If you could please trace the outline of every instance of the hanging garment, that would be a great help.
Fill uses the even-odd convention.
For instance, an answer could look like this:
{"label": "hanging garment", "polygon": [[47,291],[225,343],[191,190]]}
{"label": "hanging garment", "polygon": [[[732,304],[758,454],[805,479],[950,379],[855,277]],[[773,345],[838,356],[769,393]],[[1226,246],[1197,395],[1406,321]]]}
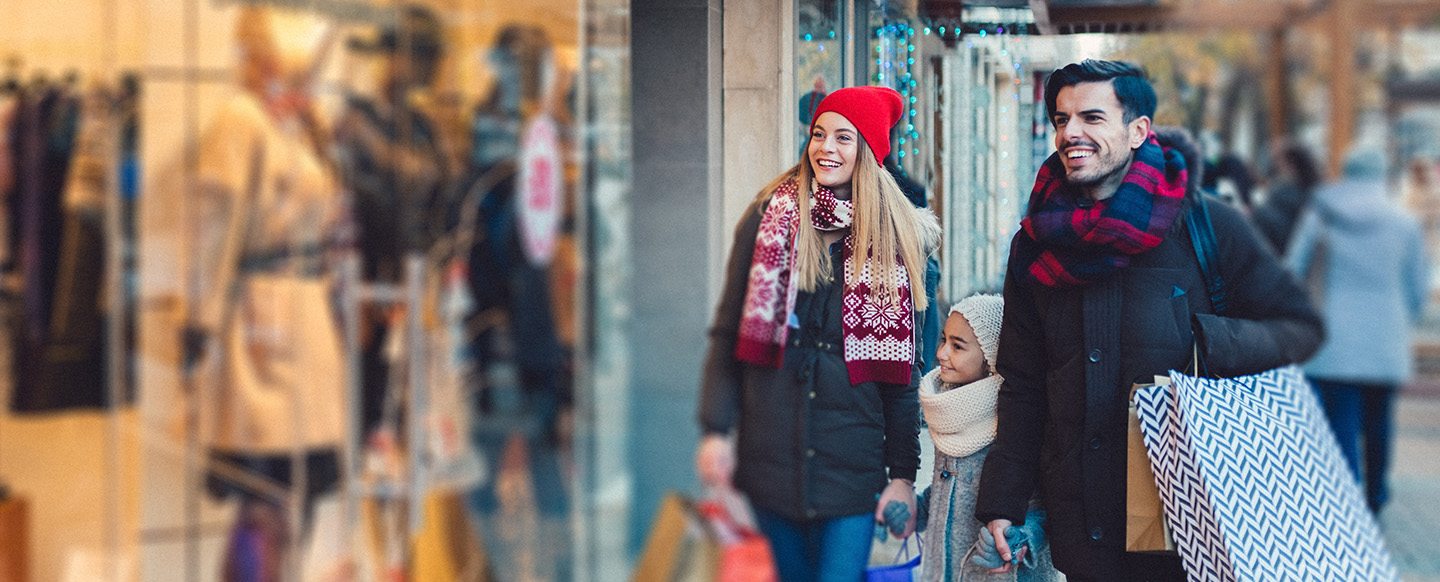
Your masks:
{"label": "hanging garment", "polygon": [[48,330],[38,372],[41,384],[49,392],[84,392],[74,395],[88,403],[105,404],[108,400],[106,358],[107,299],[105,295],[106,267],[106,235],[104,229],[107,196],[111,193],[116,174],[115,126],[109,91],[97,89],[84,96],[71,160],[61,201],[63,221]]}
{"label": "hanging garment", "polygon": [[[95,263],[82,255],[94,245],[66,245],[66,228],[75,226],[65,218],[64,193],[69,175],[79,114],[79,99],[62,89],[52,88],[34,93],[35,99],[23,98],[17,126],[18,146],[16,188],[13,200],[17,269],[21,281],[19,319],[15,328],[15,386],[11,405],[15,412],[50,412],[78,408],[102,407],[105,403],[105,379],[102,353],[73,353],[70,346],[54,345],[56,293],[62,270]],[[68,296],[60,307],[69,309]],[[64,257],[67,248],[77,254]],[[96,258],[103,261],[103,251]]]}

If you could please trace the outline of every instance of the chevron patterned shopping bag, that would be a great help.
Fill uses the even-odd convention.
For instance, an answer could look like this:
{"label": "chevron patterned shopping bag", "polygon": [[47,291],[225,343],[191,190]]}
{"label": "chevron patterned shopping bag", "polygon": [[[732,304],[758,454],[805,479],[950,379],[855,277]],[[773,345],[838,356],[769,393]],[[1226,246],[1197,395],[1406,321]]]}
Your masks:
{"label": "chevron patterned shopping bag", "polygon": [[1399,580],[1375,521],[1366,508],[1359,487],[1347,469],[1317,401],[1298,368],[1287,366],[1251,376],[1218,379],[1198,378],[1171,371],[1171,385],[1139,389],[1134,396],[1146,446],[1176,544],[1190,582],[1256,582],[1261,581],[1394,582]]}

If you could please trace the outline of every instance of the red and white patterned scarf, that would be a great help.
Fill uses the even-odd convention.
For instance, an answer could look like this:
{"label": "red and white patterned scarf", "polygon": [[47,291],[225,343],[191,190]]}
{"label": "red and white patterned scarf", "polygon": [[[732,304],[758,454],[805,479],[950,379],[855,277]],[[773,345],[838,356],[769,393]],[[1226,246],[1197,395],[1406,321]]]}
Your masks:
{"label": "red and white patterned scarf", "polygon": [[[794,309],[798,290],[795,272],[794,251],[799,222],[797,183],[791,180],[777,189],[761,220],[753,255],[735,355],[742,362],[780,368],[789,332],[788,322]],[[904,384],[910,383],[914,355],[912,314],[913,308],[908,273],[898,255],[892,275],[899,299],[898,304],[885,304],[871,297],[872,277],[878,265],[868,256],[857,281],[844,280],[842,314],[843,354],[852,385],[870,381]],[[811,221],[815,228],[825,231],[839,230],[851,226],[853,202],[836,199],[830,190],[820,186],[812,197]],[[843,277],[849,276],[854,244],[853,235],[847,234],[844,240]]]}

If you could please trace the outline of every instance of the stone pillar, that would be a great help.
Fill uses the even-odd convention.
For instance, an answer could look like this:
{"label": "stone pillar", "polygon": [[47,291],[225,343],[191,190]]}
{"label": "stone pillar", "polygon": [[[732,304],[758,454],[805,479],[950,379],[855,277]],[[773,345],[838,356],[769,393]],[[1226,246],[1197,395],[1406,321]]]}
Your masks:
{"label": "stone pillar", "polygon": [[721,99],[720,83],[722,0],[632,0],[630,5],[632,70],[633,190],[631,197],[631,324],[630,461],[634,474],[631,550],[638,553],[665,490],[699,491],[692,460],[699,435],[695,419],[699,374],[712,302],[712,230],[723,221],[716,211],[720,197]]}

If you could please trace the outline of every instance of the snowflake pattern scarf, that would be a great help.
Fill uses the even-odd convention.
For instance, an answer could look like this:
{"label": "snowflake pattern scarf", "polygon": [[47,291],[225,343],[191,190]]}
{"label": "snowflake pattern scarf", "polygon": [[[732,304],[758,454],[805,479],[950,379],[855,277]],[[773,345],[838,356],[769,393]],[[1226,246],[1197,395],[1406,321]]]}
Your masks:
{"label": "snowflake pattern scarf", "polygon": [[[753,253],[735,357],[742,362],[780,368],[789,331],[787,323],[794,309],[798,288],[795,274],[794,250],[799,221],[797,183],[791,180],[777,189],[761,220]],[[910,383],[914,352],[912,314],[913,310],[908,273],[898,257],[892,275],[898,294],[898,304],[884,304],[871,297],[870,286],[878,266],[867,255],[858,281],[844,280],[842,315],[843,355],[852,385],[870,381],[904,384]],[[815,228],[826,231],[842,230],[851,224],[853,209],[852,202],[836,199],[830,190],[818,187],[812,199],[811,220]],[[849,277],[851,261],[855,260],[853,235],[844,237],[843,277]]]}
{"label": "snowflake pattern scarf", "polygon": [[1178,215],[1185,195],[1188,176],[1185,159],[1178,150],[1161,146],[1154,132],[1138,150],[1124,181],[1115,194],[1088,207],[1081,207],[1077,202],[1081,194],[1066,184],[1064,166],[1057,152],[1042,165],[1029,201],[1029,211],[1020,224],[1025,236],[1017,236],[1012,260],[1026,266],[1029,279],[1050,287],[1073,287],[1086,285],[1127,266],[1131,256],[1152,249],[1160,243]]}

